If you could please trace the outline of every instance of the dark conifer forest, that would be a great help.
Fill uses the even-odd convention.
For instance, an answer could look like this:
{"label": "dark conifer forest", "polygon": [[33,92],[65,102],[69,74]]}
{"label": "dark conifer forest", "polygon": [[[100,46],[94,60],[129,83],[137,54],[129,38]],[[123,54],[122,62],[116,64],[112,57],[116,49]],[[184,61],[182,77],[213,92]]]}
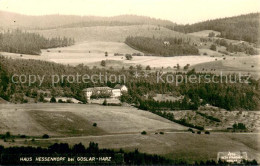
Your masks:
{"label": "dark conifer forest", "polygon": [[[196,110],[201,105],[205,105],[206,103],[229,110],[235,110],[239,109],[246,110],[257,110],[259,107],[260,96],[259,89],[259,79],[258,81],[252,78],[248,81],[251,83],[219,83],[217,84],[213,82],[207,83],[202,80],[200,83],[188,83],[183,82],[177,86],[175,83],[157,82],[156,73],[151,73],[149,78],[141,77],[137,79],[134,77],[135,67],[128,70],[122,68],[121,70],[108,70],[96,68],[91,69],[87,66],[81,65],[76,66],[76,67],[35,60],[11,59],[0,57],[0,69],[1,74],[0,81],[0,97],[12,102],[16,102],[23,101],[23,97],[19,98],[14,97],[18,94],[22,94],[25,96],[39,99],[41,94],[36,93],[38,89],[48,89],[52,91],[52,96],[60,96],[73,97],[85,102],[85,98],[82,91],[84,88],[96,86],[106,86],[113,87],[119,83],[104,82],[94,83],[90,81],[89,83],[74,83],[72,84],[65,81],[52,85],[51,75],[75,75],[78,73],[91,75],[101,73],[107,73],[107,75],[115,74],[116,75],[124,74],[126,76],[126,80],[132,80],[125,83],[128,88],[128,93],[122,95],[121,100],[128,103],[137,105],[140,109],[147,110],[182,110],[189,109]],[[45,80],[39,88],[39,81],[29,87],[28,84],[18,83],[19,84],[12,83],[11,79],[13,74],[36,75],[45,76]],[[170,94],[176,96],[183,96],[183,100],[173,101],[156,101],[151,97],[146,98],[145,95],[152,96],[152,94]],[[188,75],[204,75],[208,73],[198,73],[191,69],[188,73],[173,72],[169,74]],[[60,95],[60,88],[63,89],[64,93]],[[216,77],[217,81],[222,78]],[[166,75],[162,78],[165,79]]]}
{"label": "dark conifer forest", "polygon": [[190,39],[176,38],[170,38],[160,39],[145,37],[127,37],[125,41],[126,44],[133,48],[146,53],[150,55],[151,56],[161,56],[168,57],[180,55],[197,55],[199,54],[199,50],[194,46],[190,45]]}
{"label": "dark conifer forest", "polygon": [[220,32],[220,37],[227,38],[227,39],[240,40],[246,41],[252,43],[256,43],[260,41],[259,38],[259,27],[260,13],[251,13],[253,14],[248,14],[239,16],[226,18],[211,20],[206,21],[189,25],[190,24],[184,25],[180,25],[174,26],[173,30],[180,32],[186,33],[190,33],[205,30],[214,30]]}
{"label": "dark conifer forest", "polygon": [[0,51],[15,53],[26,54],[38,55],[41,53],[41,49],[53,48],[60,47],[64,47],[72,45],[75,43],[73,39],[64,37],[60,38],[61,37],[55,38],[47,39],[40,35],[39,34],[24,32],[18,29],[17,30],[9,31],[2,33],[0,33]]}

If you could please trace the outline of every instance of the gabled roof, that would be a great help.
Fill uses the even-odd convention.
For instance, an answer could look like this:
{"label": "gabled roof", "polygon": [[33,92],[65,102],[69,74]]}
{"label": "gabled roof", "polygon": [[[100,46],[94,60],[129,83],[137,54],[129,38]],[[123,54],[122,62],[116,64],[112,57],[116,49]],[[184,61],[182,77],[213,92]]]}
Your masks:
{"label": "gabled roof", "polygon": [[121,89],[124,85],[117,84],[114,88],[115,89]]}

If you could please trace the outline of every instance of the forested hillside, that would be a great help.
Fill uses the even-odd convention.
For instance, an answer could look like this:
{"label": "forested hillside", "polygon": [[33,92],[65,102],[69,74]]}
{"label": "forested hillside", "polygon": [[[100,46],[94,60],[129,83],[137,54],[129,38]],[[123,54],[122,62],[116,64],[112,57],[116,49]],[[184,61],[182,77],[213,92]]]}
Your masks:
{"label": "forested hillside", "polygon": [[38,55],[41,53],[41,49],[53,48],[58,47],[62,47],[69,46],[74,44],[74,40],[70,38],[62,37],[64,38],[55,38],[47,39],[40,35],[35,33],[31,33],[23,32],[20,30],[12,30],[14,31],[9,31],[2,33],[0,33],[0,51],[15,53],[27,54]]}
{"label": "forested hillside", "polygon": [[[110,75],[126,75],[126,82],[125,84],[129,89],[128,93],[123,95],[122,101],[136,104],[136,105],[142,109],[153,110],[158,110],[162,109],[173,110],[197,109],[198,107],[207,103],[215,106],[229,110],[255,110],[259,109],[260,94],[259,91],[259,82],[253,79],[249,80],[251,84],[237,83],[221,83],[205,82],[206,80],[202,79],[200,83],[184,82],[177,85],[174,83],[166,83],[161,81],[157,82],[157,73],[151,73],[148,78],[142,77],[136,79],[133,74],[136,70],[140,72],[141,68],[132,66],[127,70],[123,68],[120,70],[107,70],[95,68],[91,70],[88,66],[79,65],[75,67],[58,64],[42,61],[33,60],[11,59],[0,57],[1,76],[0,79],[0,97],[12,102],[22,102],[24,97],[29,97],[34,98],[37,102],[41,94],[36,92],[40,89],[47,89],[51,91],[52,96],[57,96],[74,97],[84,102],[85,100],[82,91],[84,88],[96,86],[107,86],[112,87],[121,82],[100,82],[94,83],[90,81],[87,83],[82,82],[69,83],[65,78],[63,82],[59,82],[53,86],[51,75],[75,75],[78,73],[91,75],[100,73]],[[39,80],[30,86],[26,83],[21,83],[15,84],[10,81],[13,74],[24,75],[28,76],[33,75],[45,76],[44,82],[39,88]],[[174,96],[183,96],[183,100],[173,101],[156,101],[151,98],[156,94],[168,94]],[[194,75],[198,78],[200,76],[204,77],[205,73],[197,73],[191,69],[187,75]],[[183,75],[185,78],[186,73],[169,73]],[[215,79],[220,80],[220,77],[215,77]],[[166,75],[162,78],[165,80]],[[147,98],[143,96],[149,96]]]}
{"label": "forested hillside", "polygon": [[171,26],[172,28],[175,24],[169,21],[165,20],[150,18],[150,17],[131,15],[119,15],[121,16],[107,17],[97,17],[94,19],[83,19],[83,21],[77,23],[67,24],[60,27],[66,28],[77,27],[83,27],[102,26],[120,26],[139,25],[153,25],[165,27]]}
{"label": "forested hillside", "polygon": [[9,94],[7,93],[6,92],[9,85],[9,78],[10,78],[7,74],[7,73],[1,65],[0,63],[0,97],[6,100],[7,100],[11,99],[9,98]]}
{"label": "forested hillside", "polygon": [[232,53],[235,52],[243,52],[250,55],[258,55],[258,53],[257,49],[256,49],[250,45],[243,43],[235,44],[229,43],[225,40],[227,39],[218,39],[214,41],[215,44],[219,46],[223,46],[226,47],[226,50]]}
{"label": "forested hillside", "polygon": [[221,33],[220,37],[236,40],[241,40],[253,43],[257,43],[259,40],[259,27],[260,13],[254,13],[250,14],[244,15],[239,16],[226,18],[211,20],[206,21],[189,25],[182,25],[174,26],[173,30],[185,33],[190,33],[205,30],[213,30],[218,31]]}
{"label": "forested hillside", "polygon": [[153,56],[163,56],[167,57],[181,55],[196,55],[199,53],[198,49],[194,46],[190,45],[190,39],[178,38],[170,38],[160,39],[145,37],[127,37],[125,41],[125,43],[131,47],[140,51],[143,52],[150,54]]}
{"label": "forested hillside", "polygon": [[132,23],[117,21],[88,21],[84,22],[76,23],[64,25],[59,28],[67,28],[82,27],[87,27],[102,26],[124,26],[137,25],[141,25],[141,23]]}

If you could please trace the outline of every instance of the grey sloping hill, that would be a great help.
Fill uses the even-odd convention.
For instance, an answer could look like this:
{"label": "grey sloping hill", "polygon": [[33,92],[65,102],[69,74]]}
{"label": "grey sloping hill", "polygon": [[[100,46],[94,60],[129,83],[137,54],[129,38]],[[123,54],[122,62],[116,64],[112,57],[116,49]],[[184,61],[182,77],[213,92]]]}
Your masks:
{"label": "grey sloping hill", "polygon": [[[95,135],[129,133],[139,133],[144,130],[152,132],[161,131],[178,131],[187,130],[187,127],[178,124],[146,111],[139,110],[132,107],[105,107],[97,105],[63,104],[42,104],[39,103],[35,104],[0,104],[0,135],[8,131],[14,134],[39,135],[47,134],[58,136]],[[92,127],[92,123],[97,123],[97,128]]]}
{"label": "grey sloping hill", "polygon": [[105,26],[120,25],[140,25],[147,24],[152,25],[167,26],[171,26],[176,25],[170,21],[152,18],[144,16],[130,15],[124,15],[109,17],[86,16],[66,15],[54,15],[34,16],[22,15],[20,14],[2,11],[0,11],[0,28],[14,28],[37,29],[47,29],[61,27],[82,27],[97,26],[101,25],[102,26],[107,25]]}
{"label": "grey sloping hill", "polygon": [[158,28],[158,26],[152,25],[132,25],[128,26],[103,26],[85,27],[63,28],[50,29],[42,30],[31,30],[30,32],[38,33],[42,35],[47,38],[49,38],[63,36],[74,38],[76,42],[89,41],[102,41],[121,42],[125,42],[126,37],[131,36],[137,36],[150,37],[161,38],[174,37],[191,38],[191,40],[198,40],[199,38],[191,36],[178,32],[173,31],[163,27]]}

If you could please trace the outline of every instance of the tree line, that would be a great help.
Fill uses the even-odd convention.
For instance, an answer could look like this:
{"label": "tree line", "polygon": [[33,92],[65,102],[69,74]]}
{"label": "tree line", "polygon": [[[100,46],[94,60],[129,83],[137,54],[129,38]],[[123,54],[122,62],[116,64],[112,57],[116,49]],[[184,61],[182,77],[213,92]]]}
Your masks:
{"label": "tree line", "polygon": [[186,33],[199,32],[197,31],[208,30],[214,30],[220,32],[220,37],[227,38],[227,39],[240,40],[246,41],[251,43],[255,43],[259,42],[259,21],[260,13],[252,13],[250,14],[242,15],[234,17],[210,20],[202,22],[189,25],[190,24],[184,25],[178,25],[173,27],[173,30],[180,32]]}
{"label": "tree line", "polygon": [[[8,165],[13,164],[17,165],[22,163],[20,160],[21,154],[36,157],[37,155],[44,156],[44,155],[51,156],[59,157],[60,156],[64,157],[65,156],[69,157],[74,156],[80,156],[80,154],[84,156],[95,157],[101,157],[105,155],[112,157],[112,161],[108,163],[96,162],[89,162],[88,165],[108,165],[106,164],[113,165],[220,165],[233,165],[224,161],[220,160],[216,162],[215,160],[188,161],[184,159],[170,159],[154,154],[141,153],[138,149],[129,152],[121,149],[120,150],[104,149],[99,149],[98,143],[90,142],[88,147],[86,147],[80,143],[75,145],[71,147],[66,143],[55,143],[51,145],[47,148],[37,147],[6,147],[0,146],[0,153],[1,157],[0,160],[0,164]],[[53,165],[62,164],[69,165],[73,164],[70,162],[45,162],[44,164]],[[258,164],[256,160],[248,161],[250,160],[243,160],[242,163],[246,165],[256,165]],[[82,162],[75,161],[74,163],[78,164],[82,164]],[[36,162],[26,162],[32,164],[39,164]]]}
{"label": "tree line", "polygon": [[[101,82],[98,79],[97,82],[79,83],[70,83],[66,80],[58,82],[53,87],[51,75],[76,75],[77,73],[90,75],[102,73],[107,73],[107,75],[125,75],[126,79],[132,81],[126,81],[125,85],[128,87],[128,93],[122,95],[122,101],[137,105],[143,109],[170,110],[179,110],[190,109],[195,110],[202,105],[208,104],[228,110],[235,110],[239,109],[248,110],[257,110],[259,106],[260,95],[259,90],[259,81],[252,78],[250,79],[248,84],[244,83],[217,83],[211,82],[207,83],[203,78],[199,83],[183,82],[178,85],[174,83],[161,82],[157,82],[157,72],[151,72],[147,78],[143,77],[135,78],[135,72],[143,73],[142,67],[138,66],[134,67],[130,65],[129,69],[124,68],[117,70],[108,70],[96,67],[90,68],[82,64],[81,65],[73,66],[58,64],[50,62],[34,60],[14,59],[5,58],[0,56],[0,69],[1,74],[0,79],[0,96],[6,100],[12,102],[18,102],[23,100],[23,97],[29,97],[33,98],[37,101],[41,100],[45,94],[40,94],[38,90],[49,90],[52,97],[60,96],[76,98],[84,103],[86,100],[82,90],[89,87],[106,86],[113,88],[117,84],[123,83],[121,82],[112,82],[108,80],[107,82]],[[46,76],[40,88],[38,80],[30,86],[22,83],[12,83],[11,78],[13,74],[35,75]],[[173,101],[157,101],[152,98],[157,94],[166,94],[179,97],[182,96],[181,100]],[[192,74],[198,78],[210,73],[200,73],[190,69],[187,73],[177,72],[172,71],[170,74],[188,76]],[[226,79],[219,76],[215,76],[215,81],[220,81],[220,79]],[[163,75],[162,79],[166,80],[167,75]],[[234,78],[235,74],[231,77]]]}
{"label": "tree line", "polygon": [[[91,142],[87,148],[80,143],[75,145],[71,147],[66,143],[56,143],[52,145],[47,148],[37,147],[11,147],[5,148],[2,146],[0,146],[0,155],[2,156],[0,159],[0,164],[21,164],[20,158],[21,154],[33,156],[44,156],[44,155],[57,157],[62,156],[62,157],[67,156],[67,157],[74,156],[78,156],[83,155],[81,156],[98,157],[107,156],[111,157],[112,161],[107,163],[110,165],[116,165],[120,164],[128,165],[132,164],[136,165],[151,164],[169,164],[174,163],[178,164],[178,161],[167,159],[163,157],[156,155],[152,155],[144,153],[140,153],[137,148],[134,152],[126,152],[122,150],[117,151],[109,149],[100,149],[97,143]],[[67,165],[72,163],[70,162],[44,162],[44,164],[56,165],[57,164],[63,164]],[[103,162],[88,162],[89,165],[100,165],[106,164]],[[82,164],[82,162],[74,160],[73,164]],[[29,162],[32,164],[37,164],[37,162]]]}
{"label": "tree line", "polygon": [[220,46],[222,46],[226,47],[226,50],[232,53],[235,52],[245,52],[246,54],[253,55],[258,55],[258,51],[251,46],[247,45],[249,44],[242,43],[236,44],[232,44],[231,42],[229,43],[224,39],[218,39],[214,41],[214,43]]}
{"label": "tree line", "polygon": [[[208,104],[228,110],[244,109],[245,110],[257,110],[259,107],[260,94],[259,93],[259,79],[258,81],[251,79],[249,84],[235,83],[207,83],[203,82],[203,80],[199,83],[183,83],[177,86],[175,84],[163,83],[161,82],[157,83],[155,73],[153,78],[151,75],[149,79],[139,79],[128,84],[128,93],[122,95],[122,100],[130,103],[134,103],[141,108],[150,110],[152,109],[163,110],[181,110],[188,109],[197,110],[198,107],[203,105]],[[183,96],[183,99],[178,101],[156,101],[152,98],[153,94],[168,94],[174,96]],[[198,77],[206,73],[194,73]],[[220,80],[222,77],[215,77],[216,79]],[[148,98],[144,97],[144,96],[148,95]],[[183,76],[185,75],[183,72]]]}
{"label": "tree line", "polygon": [[198,49],[194,46],[189,44],[190,40],[191,39],[175,38],[171,38],[159,39],[147,37],[127,37],[125,41],[126,44],[133,48],[146,53],[146,55],[149,54],[152,56],[163,56],[168,57],[182,55],[198,55],[199,53]]}
{"label": "tree line", "polygon": [[62,39],[61,37],[53,38],[48,39],[38,34],[34,33],[24,32],[18,29],[14,30],[8,30],[7,32],[1,33],[0,34],[0,50],[2,51],[14,53],[27,54],[38,55],[41,53],[41,49],[53,48],[60,47],[64,47],[72,45],[75,43],[74,39],[63,37]]}
{"label": "tree line", "polygon": [[196,113],[212,121],[219,122],[221,122],[221,120],[217,118],[210,115],[208,115],[204,113],[197,111]]}

